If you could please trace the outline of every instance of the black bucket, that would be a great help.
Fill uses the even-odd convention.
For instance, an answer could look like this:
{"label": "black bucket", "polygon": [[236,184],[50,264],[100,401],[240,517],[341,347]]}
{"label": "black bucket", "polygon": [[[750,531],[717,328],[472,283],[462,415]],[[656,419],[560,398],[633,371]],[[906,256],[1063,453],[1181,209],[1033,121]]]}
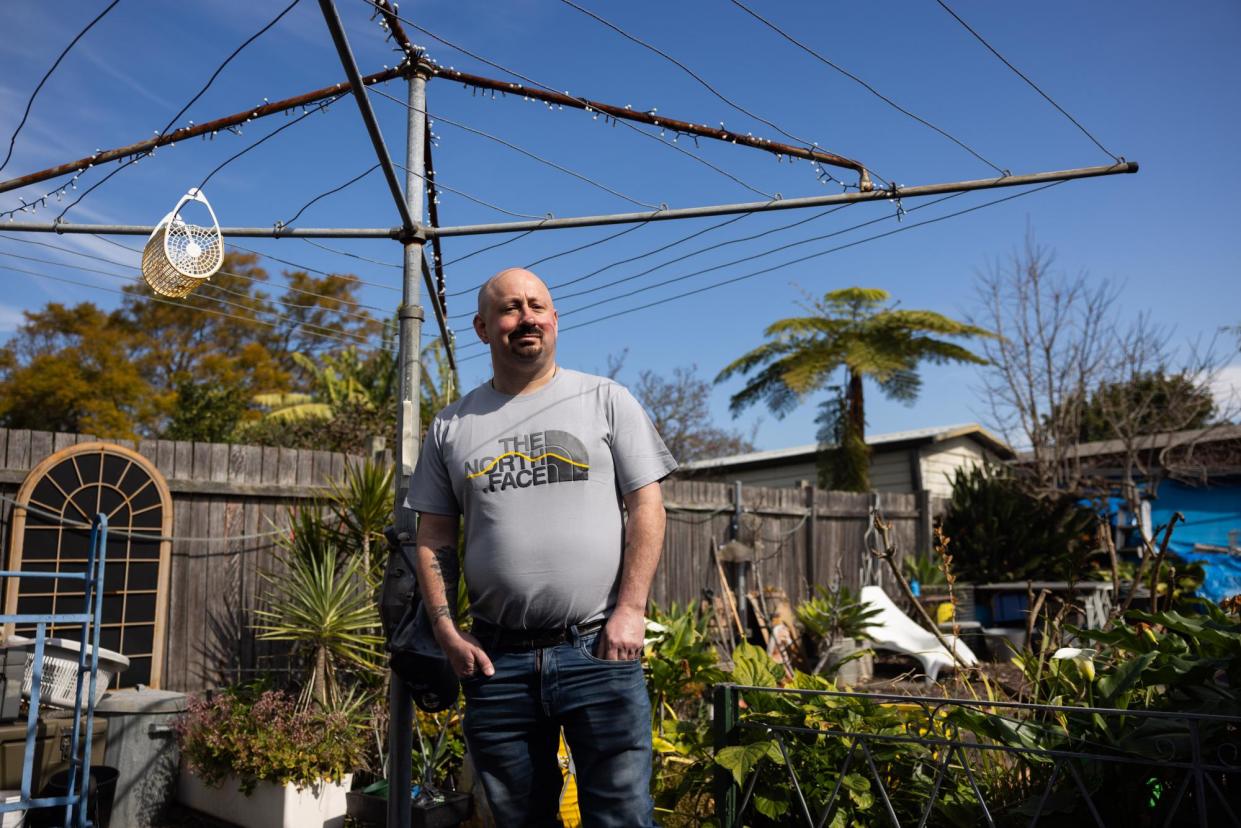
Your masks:
{"label": "black bucket", "polygon": [[[96,828],[108,828],[119,775],[119,771],[113,767],[91,765],[90,772],[88,803],[88,816]],[[30,825],[35,826],[57,826],[63,818],[64,806],[52,808],[42,808],[30,812]],[[52,774],[40,795],[44,797],[65,796],[69,793],[68,779],[69,771],[65,770]]]}

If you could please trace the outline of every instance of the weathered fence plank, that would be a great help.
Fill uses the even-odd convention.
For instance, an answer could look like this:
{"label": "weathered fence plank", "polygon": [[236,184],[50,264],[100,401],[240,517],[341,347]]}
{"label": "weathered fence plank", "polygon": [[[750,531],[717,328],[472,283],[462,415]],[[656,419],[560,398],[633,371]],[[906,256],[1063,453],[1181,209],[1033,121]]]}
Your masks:
{"label": "weathered fence plank", "polygon": [[[260,670],[287,668],[286,647],[255,638],[256,611],[268,605],[270,588],[260,574],[281,568],[273,537],[250,537],[287,526],[288,509],[303,503],[356,459],[322,451],[298,451],[267,447],[143,440],[137,447],[167,477],[173,500],[173,536],[188,539],[172,543],[163,687],[191,691],[252,676]],[[839,582],[858,587],[868,555],[863,538],[869,523],[870,495],[816,490],[816,488],[741,488],[742,526],[748,530],[757,555],[747,574],[747,589],[782,590],[794,604],[809,596],[815,586]],[[668,520],[663,558],[652,587],[652,601],[661,606],[700,601],[706,591],[722,594],[711,548],[732,538],[733,486],[725,483],[673,479],[663,484]],[[13,498],[27,472],[56,448],[83,442],[80,436],[0,429],[0,494]],[[912,552],[919,541],[922,500],[915,495],[884,494],[878,502],[902,554]],[[0,501],[0,528],[8,561],[11,507]],[[929,507],[938,515],[944,502],[931,498]],[[880,582],[891,591],[890,577]]]}

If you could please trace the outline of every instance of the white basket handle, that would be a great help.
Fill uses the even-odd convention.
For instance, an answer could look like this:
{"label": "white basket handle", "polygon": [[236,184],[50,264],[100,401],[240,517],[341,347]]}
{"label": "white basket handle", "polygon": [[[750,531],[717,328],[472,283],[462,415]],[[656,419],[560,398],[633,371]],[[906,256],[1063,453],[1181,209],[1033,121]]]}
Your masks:
{"label": "white basket handle", "polygon": [[175,207],[174,210],[165,215],[155,226],[152,232],[148,238],[148,243],[152,240],[159,231],[173,220],[177,213],[177,209]]}
{"label": "white basket handle", "polygon": [[179,212],[184,205],[190,201],[197,201],[202,203],[207,209],[211,217],[214,231],[219,235],[219,227],[218,220],[206,196],[197,188],[190,188],[184,196],[177,202],[172,211],[165,215],[156,225],[148,239],[149,242],[161,228],[175,220],[179,220]]}
{"label": "white basket handle", "polygon": [[170,220],[178,216],[179,212],[184,205],[190,201],[197,201],[203,204],[207,209],[211,217],[213,224],[213,228],[219,235],[219,227],[218,220],[210,204],[205,195],[198,188],[190,188],[187,192],[177,203],[170,215]]}

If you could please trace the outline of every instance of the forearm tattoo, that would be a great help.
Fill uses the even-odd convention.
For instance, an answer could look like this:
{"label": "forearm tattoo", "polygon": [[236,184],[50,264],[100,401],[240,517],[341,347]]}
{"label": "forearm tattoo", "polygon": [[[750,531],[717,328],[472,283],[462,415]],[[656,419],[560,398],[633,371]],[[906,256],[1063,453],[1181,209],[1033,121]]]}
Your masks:
{"label": "forearm tattoo", "polygon": [[431,615],[432,619],[447,618],[453,618],[455,614],[452,608],[456,605],[457,588],[460,575],[459,570],[459,562],[456,545],[443,545],[434,550],[430,566],[432,573],[438,577],[445,597],[445,604],[435,606],[431,608]]}

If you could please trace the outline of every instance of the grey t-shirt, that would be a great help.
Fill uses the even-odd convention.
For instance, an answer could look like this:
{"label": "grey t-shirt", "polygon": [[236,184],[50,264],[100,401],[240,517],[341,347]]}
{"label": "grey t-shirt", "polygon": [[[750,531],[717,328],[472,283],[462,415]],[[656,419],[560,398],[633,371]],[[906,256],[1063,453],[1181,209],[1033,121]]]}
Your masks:
{"label": "grey t-shirt", "polygon": [[431,423],[411,483],[406,505],[420,512],[465,516],[465,577],[474,617],[510,629],[550,629],[606,618],[615,605],[621,572],[624,530],[620,496],[667,476],[677,466],[643,409],[624,387],[608,379],[560,368],[550,382],[531,394],[511,396],[497,392],[486,382],[443,410]]}

